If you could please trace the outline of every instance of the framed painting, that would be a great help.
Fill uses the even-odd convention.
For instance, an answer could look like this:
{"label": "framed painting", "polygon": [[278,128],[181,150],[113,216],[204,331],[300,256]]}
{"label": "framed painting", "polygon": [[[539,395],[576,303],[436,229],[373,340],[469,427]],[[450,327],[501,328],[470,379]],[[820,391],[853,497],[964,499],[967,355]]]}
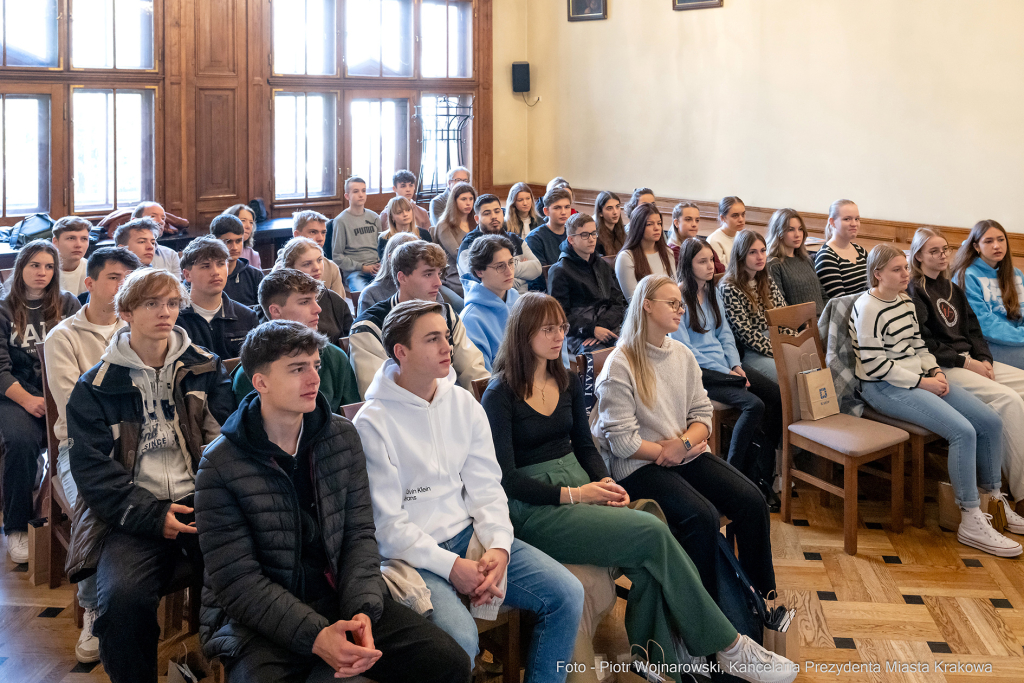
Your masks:
{"label": "framed painting", "polygon": [[673,10],[679,11],[686,10],[707,8],[722,7],[724,0],[672,0],[673,6]]}
{"label": "framed painting", "polygon": [[567,0],[568,16],[568,21],[579,21],[600,20],[607,19],[607,4],[608,0]]}

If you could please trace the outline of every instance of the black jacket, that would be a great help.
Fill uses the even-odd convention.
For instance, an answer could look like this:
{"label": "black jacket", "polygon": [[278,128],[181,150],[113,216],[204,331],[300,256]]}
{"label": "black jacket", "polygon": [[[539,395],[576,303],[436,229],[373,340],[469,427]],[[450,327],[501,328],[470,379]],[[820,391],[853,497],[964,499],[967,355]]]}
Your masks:
{"label": "black jacket", "polygon": [[[459,258],[465,250],[469,249],[476,240],[485,234],[478,226],[464,236],[458,251]],[[523,252],[522,245],[524,240],[519,236],[509,232],[503,229],[499,234],[511,241],[514,247],[514,251],[513,256],[521,256]]]}
{"label": "black jacket", "polygon": [[338,345],[341,338],[349,335],[353,322],[353,317],[350,309],[344,298],[335,292],[324,287],[316,302],[322,308],[319,316],[318,331],[326,336],[332,344]]}
{"label": "black jacket", "polygon": [[[281,468],[282,451],[268,439],[263,428],[258,395],[250,394],[223,426],[222,435],[205,451],[196,480],[196,518],[206,571],[202,602],[200,637],[206,656],[235,655],[256,633],[297,654],[310,656],[316,636],[331,622],[298,597],[303,594],[303,539],[299,496],[290,473]],[[305,416],[299,449],[311,466],[320,542],[328,560],[329,579],[336,588],[342,620],[363,612],[375,623],[382,613],[384,589],[364,457],[358,434],[349,420],[331,413],[321,393],[315,410]]]}
{"label": "black jacket", "polygon": [[177,324],[184,328],[194,343],[211,351],[222,359],[231,359],[239,357],[241,347],[248,332],[259,325],[256,313],[251,308],[241,305],[222,292],[222,304],[220,309],[209,323],[191,305],[179,313]]}
{"label": "black jacket", "polygon": [[949,279],[944,277],[938,279],[927,279],[923,288],[912,281],[909,288],[913,299],[923,339],[940,366],[945,368],[964,367],[966,360],[965,353],[976,360],[990,363],[993,359],[987,342],[983,336],[979,321],[972,309],[963,290]]}
{"label": "black jacket", "polygon": [[627,305],[612,268],[596,252],[585,262],[566,242],[562,247],[560,259],[548,269],[548,293],[561,304],[570,327],[567,337],[570,350],[576,347],[583,341],[594,336],[595,326],[601,326],[617,333],[623,322]]}
{"label": "black jacket", "polygon": [[239,257],[233,272],[229,274],[223,292],[229,296],[232,300],[245,306],[254,307],[258,306],[258,287],[263,278],[262,271],[251,266],[246,258]]}

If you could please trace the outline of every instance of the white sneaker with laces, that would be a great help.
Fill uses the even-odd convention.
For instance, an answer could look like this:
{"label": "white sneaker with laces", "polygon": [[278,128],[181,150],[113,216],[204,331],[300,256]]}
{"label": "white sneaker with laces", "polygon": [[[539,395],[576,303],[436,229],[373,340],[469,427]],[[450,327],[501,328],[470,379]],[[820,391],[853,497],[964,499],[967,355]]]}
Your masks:
{"label": "white sneaker with laces", "polygon": [[1024,535],[1024,517],[1016,513],[1013,506],[1007,498],[1005,493],[1001,492],[989,493],[991,499],[999,501],[1002,504],[1007,523],[1007,530],[1012,533],[1020,535]]}
{"label": "white sneaker with laces", "polygon": [[995,530],[991,524],[992,516],[982,512],[979,507],[966,510],[961,509],[961,520],[957,534],[958,539],[961,543],[978,549],[998,557],[1016,557],[1024,553],[1024,548],[1018,543],[1004,536]]}
{"label": "white sneaker with laces", "polygon": [[717,653],[717,660],[724,672],[752,683],[791,683],[799,672],[799,666],[786,658],[765,649],[747,636],[740,634],[738,643],[728,652],[723,650]]}
{"label": "white sneaker with laces", "polygon": [[79,662],[85,664],[96,662],[100,660],[99,647],[99,639],[92,633],[94,623],[98,616],[98,609],[86,609],[84,613],[83,622],[83,627],[76,645],[75,650],[76,657]]}
{"label": "white sneaker with laces", "polygon": [[6,536],[10,560],[17,564],[27,563],[29,558],[28,540],[28,536],[27,532],[12,532]]}

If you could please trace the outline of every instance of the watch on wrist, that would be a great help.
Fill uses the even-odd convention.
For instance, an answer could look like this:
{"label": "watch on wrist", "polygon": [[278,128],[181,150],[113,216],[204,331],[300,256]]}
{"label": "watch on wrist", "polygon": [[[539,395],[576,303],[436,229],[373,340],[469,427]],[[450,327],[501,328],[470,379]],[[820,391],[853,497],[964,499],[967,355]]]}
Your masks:
{"label": "watch on wrist", "polygon": [[683,445],[687,451],[691,451],[693,447],[689,439],[690,438],[683,436],[685,437],[681,437],[681,440]]}

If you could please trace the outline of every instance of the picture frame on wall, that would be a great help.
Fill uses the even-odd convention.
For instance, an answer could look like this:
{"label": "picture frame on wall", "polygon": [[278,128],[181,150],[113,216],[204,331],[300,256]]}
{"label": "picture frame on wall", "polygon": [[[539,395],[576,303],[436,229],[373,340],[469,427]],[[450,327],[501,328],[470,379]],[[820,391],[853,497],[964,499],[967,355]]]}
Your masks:
{"label": "picture frame on wall", "polygon": [[608,0],[567,0],[568,21],[581,21],[600,20],[607,19],[607,6]]}
{"label": "picture frame on wall", "polygon": [[722,7],[724,0],[672,0],[673,6],[673,10],[679,11],[695,9]]}

